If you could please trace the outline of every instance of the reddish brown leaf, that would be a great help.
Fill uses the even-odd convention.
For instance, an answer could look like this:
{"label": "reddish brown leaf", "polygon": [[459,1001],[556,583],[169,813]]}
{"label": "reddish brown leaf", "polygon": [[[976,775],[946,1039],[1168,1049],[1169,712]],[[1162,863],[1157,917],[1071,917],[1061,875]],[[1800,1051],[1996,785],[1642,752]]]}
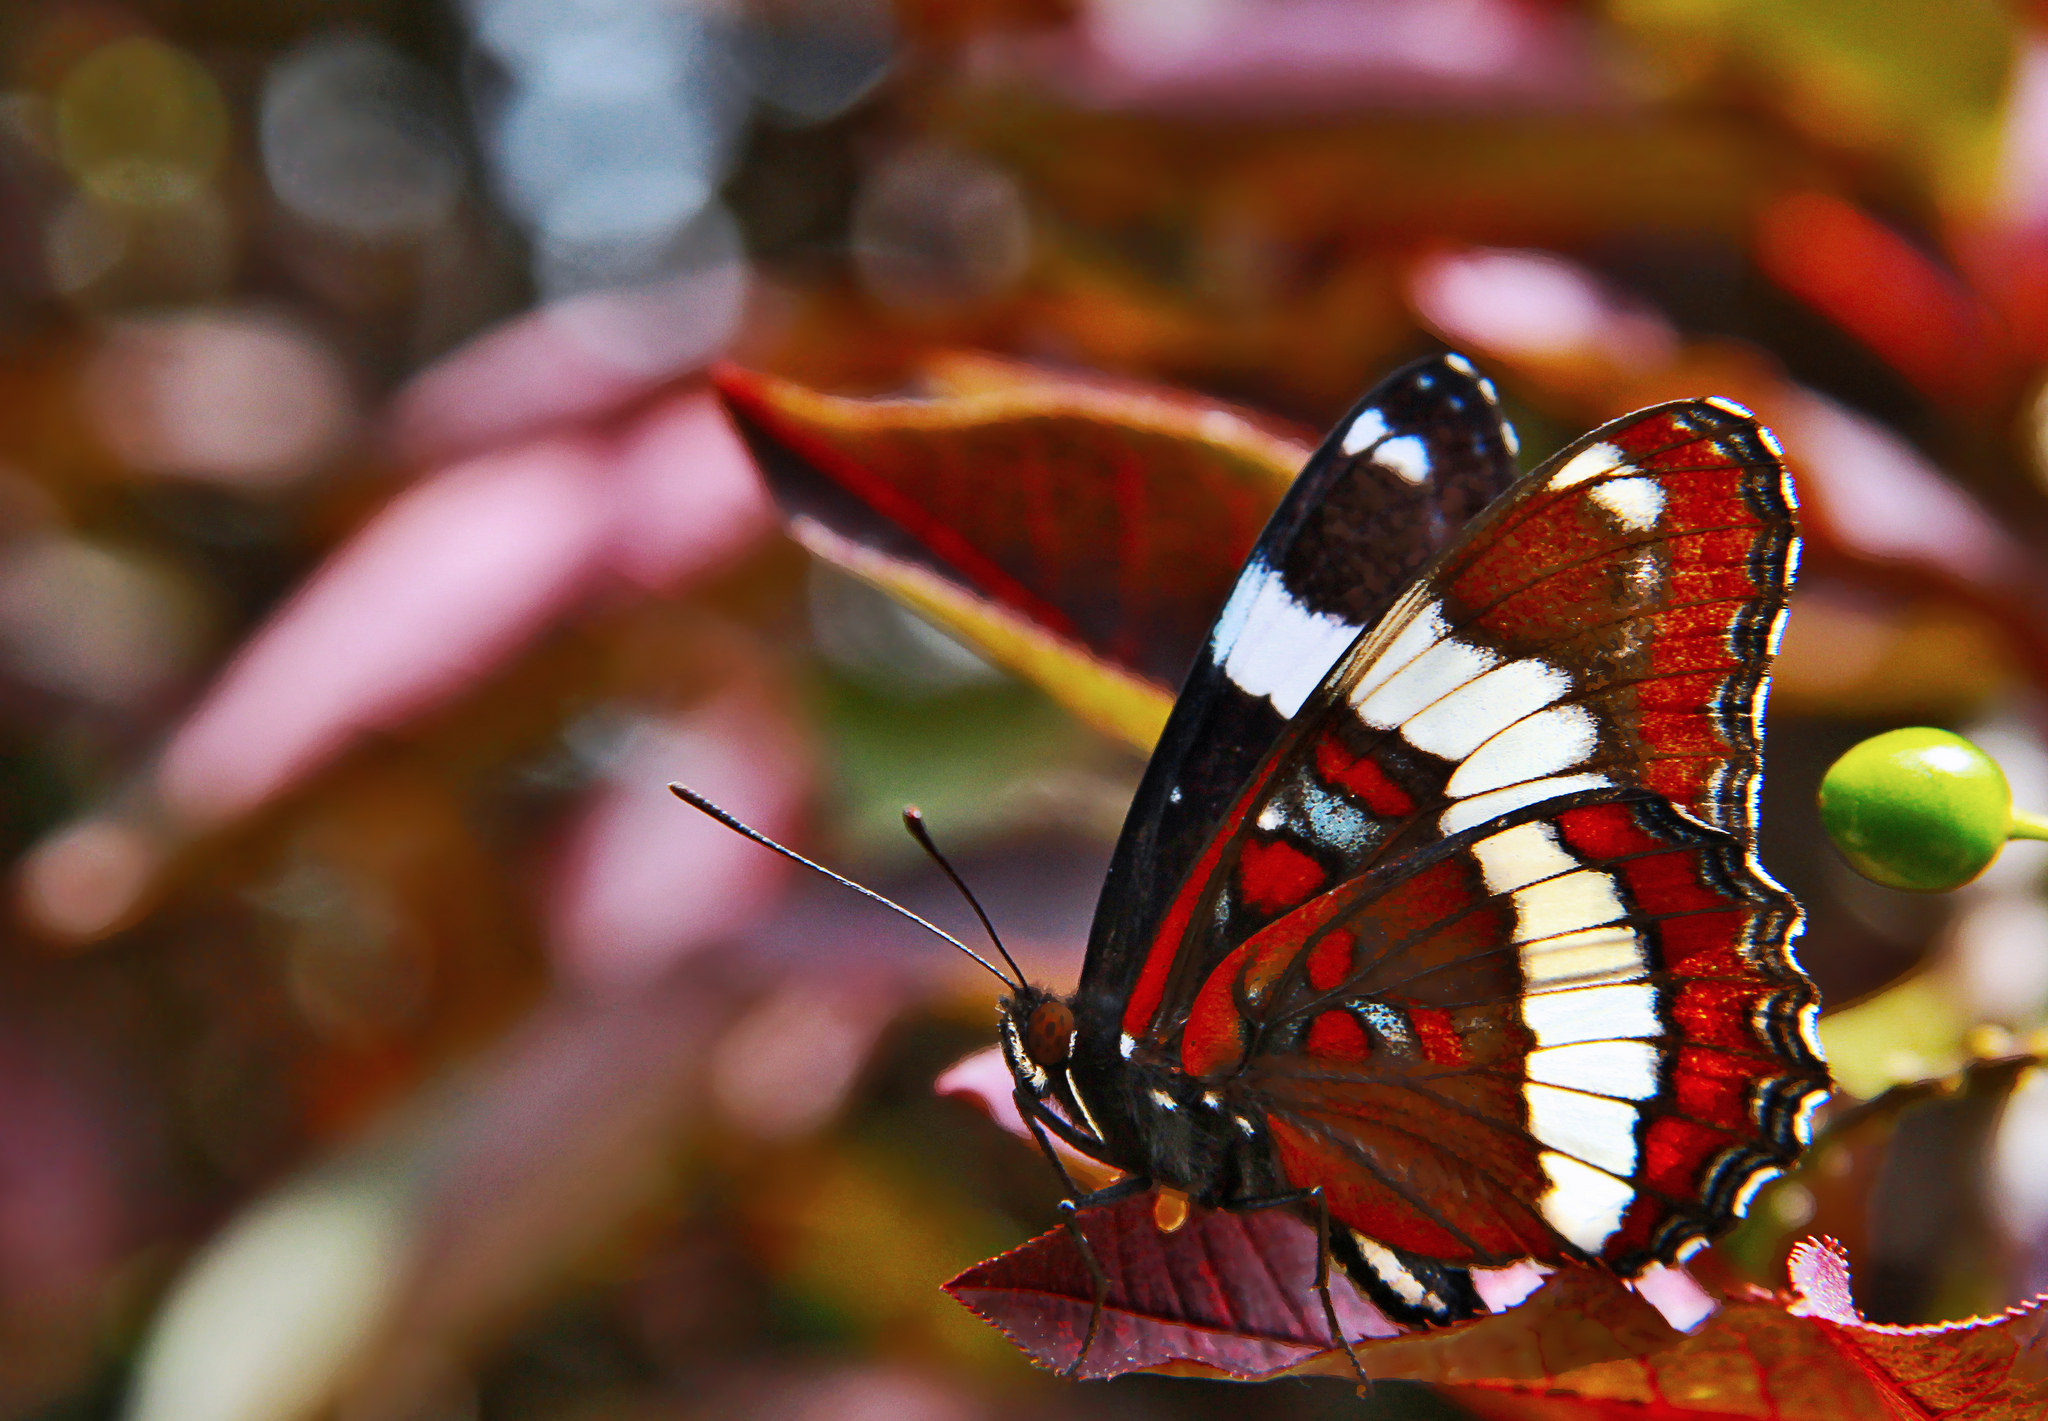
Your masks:
{"label": "reddish brown leaf", "polygon": [[1545,1379],[1537,1388],[1511,1382],[1459,1388],[1456,1399],[1482,1416],[1529,1421],[1630,1417],[1650,1421],[1744,1417],[1772,1421],[1832,1421],[1836,1418],[1890,1417],[1905,1421],[2011,1421],[2039,1416],[2048,1405],[2048,1315],[2040,1299],[1995,1318],[1916,1327],[1871,1325],[1853,1308],[1846,1260],[1832,1242],[1809,1241],[1794,1250],[1789,1269],[1793,1290],[1790,1302],[1758,1292],[1724,1306],[1708,1324],[1671,1348],[1641,1358],[1597,1364]]}
{"label": "reddish brown leaf", "polygon": [[2048,1314],[2039,1298],[1994,1318],[1911,1328],[1866,1323],[1852,1301],[1847,1260],[1831,1241],[1812,1241],[1795,1250],[1788,1268],[1798,1300],[1787,1311],[1813,1320],[1837,1352],[1873,1382],[1895,1415],[1914,1418],[1939,1416],[1954,1421],[1998,1421],[2002,1418],[2037,1417],[2048,1409]]}
{"label": "reddish brown leaf", "polygon": [[1309,453],[1309,444],[1213,403],[1169,391],[1054,374],[988,359],[955,356],[932,365],[930,398],[873,400],[832,397],[782,379],[726,367],[715,381],[790,519],[792,531],[812,551],[897,595],[1107,730],[1147,749],[1264,519]]}
{"label": "reddish brown leaf", "polygon": [[[1174,1234],[1158,1230],[1149,1196],[1085,1212],[1079,1221],[1111,1284],[1098,1335],[1081,1373],[1092,1379],[1139,1371],[1254,1379],[1286,1374],[1351,1375],[1348,1359],[1333,1350],[1316,1291],[1314,1230],[1288,1212],[1199,1211]],[[1339,1277],[1331,1285],[1339,1315],[1370,1376],[1450,1383],[1518,1377],[1538,1378],[1671,1345],[1679,1337],[1648,1304],[1609,1275],[1592,1270],[1572,1270],[1555,1276],[1527,1302],[1496,1315],[1424,1334],[1402,1334]],[[956,1298],[1004,1332],[1039,1365],[1062,1370],[1071,1364],[1086,1332],[1093,1296],[1086,1268],[1068,1233],[1056,1230],[965,1272],[946,1285]]]}
{"label": "reddish brown leaf", "polygon": [[[1079,1222],[1111,1284],[1100,1327],[1081,1374],[1096,1379],[1180,1363],[1195,1363],[1238,1379],[1268,1376],[1307,1360],[1330,1346],[1328,1329],[1313,1289],[1314,1235],[1285,1212],[1198,1212],[1175,1234],[1157,1230],[1149,1195],[1082,1213]],[[997,1327],[1040,1364],[1062,1371],[1070,1365],[1086,1333],[1093,1295],[1086,1264],[1064,1229],[1052,1231],[963,1273],[945,1285],[957,1299]],[[1340,1317],[1350,1328],[1392,1331],[1388,1323],[1347,1289],[1338,1293]]]}

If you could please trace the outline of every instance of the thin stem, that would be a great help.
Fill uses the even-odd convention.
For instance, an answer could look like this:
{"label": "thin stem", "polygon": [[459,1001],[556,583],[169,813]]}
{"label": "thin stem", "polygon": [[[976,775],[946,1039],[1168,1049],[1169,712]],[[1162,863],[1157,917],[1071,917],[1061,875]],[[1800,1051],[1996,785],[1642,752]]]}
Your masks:
{"label": "thin stem", "polygon": [[2015,839],[2048,840],[2048,817],[2017,810],[2011,812],[2008,838]]}

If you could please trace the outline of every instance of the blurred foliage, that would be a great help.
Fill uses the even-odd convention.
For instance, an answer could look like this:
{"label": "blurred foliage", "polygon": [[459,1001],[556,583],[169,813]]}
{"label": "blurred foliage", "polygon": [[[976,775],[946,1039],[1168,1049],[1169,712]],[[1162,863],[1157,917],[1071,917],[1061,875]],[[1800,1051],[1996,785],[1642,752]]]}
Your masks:
{"label": "blurred foliage", "polygon": [[[962,349],[1189,392],[1318,428],[1393,362],[1448,342],[1489,368],[1533,456],[1599,419],[1660,398],[1719,393],[1751,403],[1788,441],[1814,553],[1790,622],[1773,721],[1763,858],[1807,904],[1845,1130],[1714,1264],[1775,1287],[1795,1237],[1823,1226],[1850,1241],[1863,1311],[1882,1322],[1948,1318],[2048,1287],[2048,1098],[2033,1067],[1983,1067],[1895,1112],[1894,1084],[2039,1047],[2048,1000],[2043,854],[2021,843],[1952,898],[1912,898],[1859,879],[1826,848],[1813,800],[1824,768],[1864,735],[1914,721],[1965,729],[2001,764],[2020,810],[2048,811],[2048,398],[2048,37],[2034,8],[1948,0],[1456,0],[975,0],[245,5],[208,0],[27,0],[0,10],[0,845],[10,869],[0,1002],[0,1413],[76,1417],[446,1417],[1359,1415],[1341,1382],[1236,1389],[1148,1378],[1074,1391],[1037,1374],[937,1289],[946,1275],[1047,1225],[1054,1191],[1025,1149],[929,1083],[988,1034],[987,979],[678,807],[660,788],[676,777],[954,927],[968,917],[891,825],[917,799],[1035,975],[1070,981],[1135,756],[785,540],[703,377],[717,354],[848,395],[901,389]],[[1450,1416],[1450,1401],[1388,1382],[1377,1414]]]}

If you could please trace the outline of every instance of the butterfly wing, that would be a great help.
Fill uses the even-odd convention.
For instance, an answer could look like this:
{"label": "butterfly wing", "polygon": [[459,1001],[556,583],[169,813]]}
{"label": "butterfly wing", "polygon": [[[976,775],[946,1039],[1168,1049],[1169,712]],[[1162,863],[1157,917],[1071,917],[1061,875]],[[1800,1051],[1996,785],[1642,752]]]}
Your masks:
{"label": "butterfly wing", "polygon": [[1291,1183],[1325,1188],[1335,1216],[1371,1241],[1423,1257],[1467,1264],[1595,1255],[1625,1274],[1674,1257],[1720,1230],[1800,1147],[1804,1119],[1826,1082],[1804,1028],[1813,994],[1784,949],[1798,912],[1788,895],[1750,871],[1740,843],[1643,792],[1593,790],[1523,809],[1446,839],[1389,870],[1352,880],[1258,934],[1197,995],[1185,1040],[1199,1052],[1242,1040],[1234,1093],[1259,1111]]}
{"label": "butterfly wing", "polygon": [[1493,388],[1459,356],[1420,361],[1396,372],[1360,400],[1315,453],[1270,519],[1181,691],[1127,817],[1101,896],[1076,1004],[1083,1040],[1116,1040],[1126,999],[1172,891],[1191,868],[1205,841],[1305,701],[1361,633],[1384,613],[1418,571],[1515,480],[1514,436],[1501,417]]}
{"label": "butterfly wing", "polygon": [[1827,1083],[1812,1027],[1817,1001],[1789,951],[1798,909],[1754,862],[1753,837],[1765,682],[1796,561],[1792,492],[1776,442],[1744,409],[1697,400],[1631,415],[1573,445],[1491,507],[1337,663],[1224,814],[1154,932],[1120,1022],[1130,1053],[1217,1083],[1270,1136],[1285,1179],[1296,1188],[1321,1185],[1355,1246],[1458,1265],[1594,1256],[1631,1273],[1720,1229],[1797,1149]]}

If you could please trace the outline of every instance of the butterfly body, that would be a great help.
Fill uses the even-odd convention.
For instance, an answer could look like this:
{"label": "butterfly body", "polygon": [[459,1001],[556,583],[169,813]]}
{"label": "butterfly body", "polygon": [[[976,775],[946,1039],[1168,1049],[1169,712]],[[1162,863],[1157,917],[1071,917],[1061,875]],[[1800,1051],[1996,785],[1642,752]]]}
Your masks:
{"label": "butterfly body", "polygon": [[1217,1209],[1286,1205],[1327,1219],[1331,1252],[1380,1307],[1405,1322],[1447,1322],[1482,1310],[1469,1269],[1589,1260],[1632,1276],[1721,1232],[1796,1154],[1827,1082],[1811,1027],[1816,999],[1790,954],[1799,910],[1754,861],[1763,690],[1797,557],[1790,484],[1771,436],[1739,406],[1692,400],[1616,421],[1521,480],[1489,386],[1455,356],[1400,371],[1350,413],[1316,454],[1262,536],[1181,696],[1135,801],[1105,887],[1079,988],[1070,1000],[1025,987],[1003,1003],[1004,1041],[1022,1105],[1040,1128],[1128,1173]]}

